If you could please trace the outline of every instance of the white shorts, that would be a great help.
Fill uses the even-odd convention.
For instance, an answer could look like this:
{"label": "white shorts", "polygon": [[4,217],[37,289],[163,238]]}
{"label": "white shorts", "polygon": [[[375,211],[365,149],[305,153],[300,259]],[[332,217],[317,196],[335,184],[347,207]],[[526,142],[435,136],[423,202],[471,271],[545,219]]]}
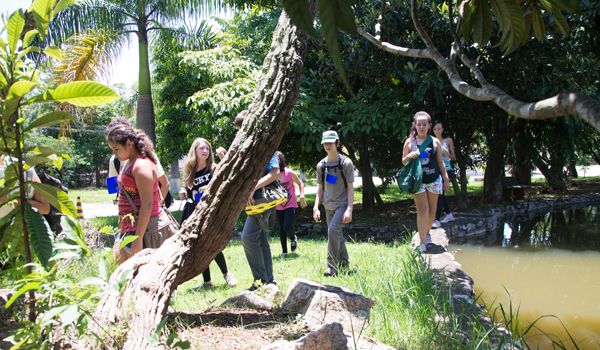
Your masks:
{"label": "white shorts", "polygon": [[422,183],[420,189],[416,193],[416,194],[421,193],[425,193],[423,192],[428,191],[435,194],[442,194],[443,192],[443,183],[441,175],[433,182],[429,183],[426,183],[428,184]]}

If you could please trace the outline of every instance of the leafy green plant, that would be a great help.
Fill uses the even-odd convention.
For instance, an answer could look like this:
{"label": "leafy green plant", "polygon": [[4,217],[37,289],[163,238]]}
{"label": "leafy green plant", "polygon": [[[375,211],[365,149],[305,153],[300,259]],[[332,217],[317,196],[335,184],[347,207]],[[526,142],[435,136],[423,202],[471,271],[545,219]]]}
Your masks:
{"label": "leafy green plant", "polygon": [[[46,278],[46,274],[51,274],[55,266],[52,258],[56,250],[53,234],[40,213],[32,209],[28,193],[34,191],[67,217],[76,218],[75,207],[66,194],[57,188],[34,181],[35,176],[27,177],[34,166],[50,165],[61,169],[65,155],[46,145],[25,142],[38,128],[53,125],[70,123],[73,119],[69,113],[58,111],[36,114],[26,114],[26,107],[46,103],[65,103],[78,107],[96,106],[115,100],[119,96],[108,87],[93,81],[80,81],[45,87],[39,70],[43,60],[60,58],[61,48],[44,45],[52,17],[76,1],[36,0],[26,12],[20,9],[9,16],[2,29],[6,32],[6,40],[0,38],[0,154],[7,168],[0,182],[0,206],[8,206],[7,214],[0,220],[0,244],[9,247],[8,259],[15,267],[24,262],[24,275],[34,280]],[[44,283],[28,282],[29,322],[36,322],[36,297],[33,291],[45,288]],[[74,224],[73,242],[81,245],[83,252],[87,251],[79,226]],[[39,265],[46,271],[40,276]]]}

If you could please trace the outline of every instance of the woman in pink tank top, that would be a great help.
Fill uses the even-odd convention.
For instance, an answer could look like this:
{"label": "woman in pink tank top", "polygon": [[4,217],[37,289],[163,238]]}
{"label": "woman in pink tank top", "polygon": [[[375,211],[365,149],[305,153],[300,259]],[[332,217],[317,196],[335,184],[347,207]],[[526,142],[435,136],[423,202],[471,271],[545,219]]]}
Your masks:
{"label": "woman in pink tank top", "polygon": [[282,152],[277,151],[276,154],[279,164],[279,169],[284,169],[280,183],[288,191],[288,201],[276,207],[276,215],[280,230],[280,238],[282,249],[282,257],[287,256],[287,238],[289,237],[291,241],[291,251],[294,252],[297,247],[297,237],[294,233],[293,227],[295,219],[295,212],[298,207],[298,203],[296,197],[295,187],[294,183],[298,185],[300,194],[300,206],[305,209],[306,203],[304,196],[304,185],[303,183],[295,172],[286,166],[285,158]]}
{"label": "woman in pink tank top", "polygon": [[[121,161],[129,161],[126,166],[118,177],[119,191],[118,206],[120,235],[116,238],[122,241],[126,236],[134,235],[138,238],[119,250],[119,264],[143,249],[143,240],[150,218],[160,215],[160,201],[156,168],[156,160],[152,142],[143,131],[132,128],[128,121],[121,119],[117,119],[109,123],[105,131],[108,144],[114,155]],[[138,213],[136,216],[130,201],[137,207]]]}

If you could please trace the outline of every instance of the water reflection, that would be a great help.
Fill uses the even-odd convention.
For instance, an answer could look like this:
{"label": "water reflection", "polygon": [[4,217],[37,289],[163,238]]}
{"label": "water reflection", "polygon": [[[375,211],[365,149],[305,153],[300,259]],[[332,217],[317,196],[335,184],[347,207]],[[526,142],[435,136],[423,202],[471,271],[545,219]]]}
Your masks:
{"label": "water reflection", "polygon": [[[528,250],[536,250],[545,249],[550,247],[577,251],[589,250],[600,251],[600,221],[599,206],[553,212],[548,212],[540,216],[532,218],[524,217],[518,217],[499,222],[495,231],[491,231],[482,244],[486,246],[496,246],[522,248]],[[463,243],[474,243],[468,241]]]}
{"label": "water reflection", "polygon": [[[537,218],[517,218],[498,223],[496,230],[490,232],[482,244],[451,245],[450,249],[457,251],[457,259],[474,279],[476,291],[487,305],[495,301],[508,305],[509,301],[506,291],[510,292],[510,298],[514,305],[520,305],[521,320],[532,321],[543,315],[557,315],[583,349],[600,349],[600,267],[600,218],[598,206],[547,213]],[[555,319],[545,319],[537,325],[556,338],[567,340],[567,335],[563,332],[561,324]],[[533,347],[551,348],[551,344],[543,337],[531,334],[527,339]]]}

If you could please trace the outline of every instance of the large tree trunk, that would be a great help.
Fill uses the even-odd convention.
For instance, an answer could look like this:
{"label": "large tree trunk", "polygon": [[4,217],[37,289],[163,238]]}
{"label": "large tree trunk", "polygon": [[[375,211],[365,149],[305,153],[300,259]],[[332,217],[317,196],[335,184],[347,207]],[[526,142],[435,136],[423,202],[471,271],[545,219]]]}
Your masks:
{"label": "large tree trunk", "polygon": [[157,347],[148,342],[149,335],[153,333],[161,320],[165,317],[170,297],[179,285],[195,277],[205,269],[218,252],[222,250],[230,239],[233,226],[249,195],[280,142],[288,125],[292,109],[297,101],[299,86],[303,70],[303,60],[306,50],[306,35],[295,26],[283,12],[273,35],[272,45],[263,65],[262,74],[248,117],[232,144],[226,157],[220,164],[195,213],[186,221],[178,234],[167,241],[158,250],[144,250],[120,266],[111,276],[111,283],[115,283],[122,274],[130,272],[132,277],[126,283],[123,290],[118,296],[108,293],[104,295],[95,312],[95,319],[98,323],[94,331],[98,334],[115,326],[126,331],[124,349],[143,349]]}
{"label": "large tree trunk", "polygon": [[498,114],[492,115],[492,138],[489,147],[490,147],[490,151],[488,159],[486,163],[486,168],[484,176],[484,195],[483,199],[485,203],[499,203],[502,199],[502,190],[503,186],[502,181],[504,177],[504,156],[507,143],[506,137],[507,135],[507,119],[504,115]]}
{"label": "large tree trunk", "polygon": [[513,165],[513,176],[518,184],[525,185],[531,185],[531,169],[532,163],[529,154],[530,151],[529,148],[532,147],[530,137],[522,130],[517,132],[515,140],[515,156],[514,154],[515,161]]}
{"label": "large tree trunk", "polygon": [[136,126],[144,131],[149,136],[152,141],[156,144],[154,109],[152,96],[149,58],[147,24],[145,21],[141,20],[138,24],[138,44],[139,56],[138,95],[136,115]]}
{"label": "large tree trunk", "polygon": [[357,165],[360,171],[362,178],[362,210],[368,213],[374,212],[376,189],[373,180],[373,173],[371,165],[369,150],[369,136],[363,134],[359,143],[356,145],[359,156],[359,161]]}

